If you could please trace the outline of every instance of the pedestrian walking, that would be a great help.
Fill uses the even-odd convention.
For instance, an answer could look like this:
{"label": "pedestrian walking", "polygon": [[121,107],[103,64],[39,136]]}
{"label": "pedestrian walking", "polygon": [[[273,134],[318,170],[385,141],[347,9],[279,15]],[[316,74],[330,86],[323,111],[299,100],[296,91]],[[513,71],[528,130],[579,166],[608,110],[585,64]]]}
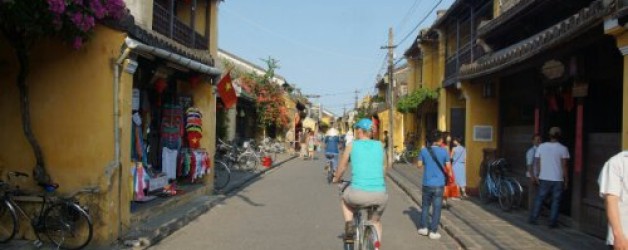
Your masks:
{"label": "pedestrian walking", "polygon": [[300,132],[299,137],[299,151],[300,155],[299,155],[301,159],[305,160],[305,159],[307,155],[307,146],[306,144],[308,131],[306,128],[304,131]]}
{"label": "pedestrian walking", "polygon": [[345,137],[345,148],[349,146],[353,141],[354,137],[353,131],[350,129],[349,129],[346,134]]}
{"label": "pedestrian walking", "polygon": [[455,137],[453,140],[454,147],[452,150],[452,163],[454,175],[455,182],[459,189],[462,197],[467,198],[466,189],[466,148],[463,146],[461,137]]}
{"label": "pedestrian walking", "polygon": [[612,157],[605,163],[598,179],[598,183],[600,188],[599,194],[605,201],[608,224],[608,230],[606,243],[614,249],[628,249],[628,231],[624,231],[628,228],[628,201],[626,195],[628,195],[628,181],[625,180],[628,178],[628,149]]}
{"label": "pedestrian walking", "polygon": [[285,139],[286,141],[286,146],[288,149],[290,155],[294,155],[295,150],[294,146],[295,148],[294,142],[295,144],[295,132],[293,128],[290,128],[286,133]]}
{"label": "pedestrian walking", "polygon": [[534,206],[530,213],[529,224],[536,224],[539,216],[543,201],[550,193],[552,197],[549,228],[556,228],[558,224],[559,209],[562,192],[568,187],[568,177],[567,162],[570,157],[569,153],[566,147],[559,142],[561,131],[559,127],[552,127],[549,132],[550,141],[540,144],[535,154],[535,168],[539,173],[533,177],[535,184],[539,185],[539,189],[534,202]]}
{"label": "pedestrian walking", "polygon": [[451,147],[451,143],[452,139],[448,132],[441,132],[441,137],[442,139],[440,145],[448,153],[449,159],[444,165],[444,172],[449,181],[446,184],[444,188],[443,201],[443,207],[447,209],[449,208],[450,204],[448,203],[448,199],[451,198],[457,199],[460,195],[459,189],[455,181],[451,159],[452,154]]}
{"label": "pedestrian walking", "polygon": [[385,152],[389,152],[387,151],[388,149],[388,132],[386,129],[383,133],[383,143],[385,151]]}
{"label": "pedestrian walking", "polygon": [[532,138],[532,146],[527,150],[526,155],[526,167],[527,165],[526,175],[529,179],[528,186],[528,208],[533,208],[534,201],[537,191],[537,186],[534,182],[533,176],[537,176],[539,174],[534,171],[534,160],[535,154],[541,142],[541,137],[539,134],[535,134]]}
{"label": "pedestrian walking", "polygon": [[308,133],[307,142],[307,157],[311,160],[313,160],[316,142],[316,138],[313,131],[311,131]]}
{"label": "pedestrian walking", "polygon": [[[420,150],[417,166],[420,168],[424,167],[422,193],[422,209],[418,232],[421,235],[427,236],[431,239],[438,239],[442,236],[438,232],[438,228],[440,221],[443,195],[445,186],[448,180],[445,170],[445,165],[450,159],[448,151],[441,146],[443,139],[440,132],[434,132],[427,140],[432,144]],[[432,210],[431,223],[429,220],[429,210]]]}

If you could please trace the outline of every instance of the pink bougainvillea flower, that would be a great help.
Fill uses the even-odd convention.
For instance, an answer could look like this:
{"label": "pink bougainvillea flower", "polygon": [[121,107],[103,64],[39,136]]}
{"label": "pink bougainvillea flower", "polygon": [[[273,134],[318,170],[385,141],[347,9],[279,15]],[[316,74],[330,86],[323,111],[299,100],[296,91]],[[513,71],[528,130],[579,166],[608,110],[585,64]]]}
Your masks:
{"label": "pink bougainvillea flower", "polygon": [[65,10],[66,9],[65,2],[64,0],[47,0],[47,2],[49,6],[49,10],[54,13],[57,14],[62,14]]}
{"label": "pink bougainvillea flower", "polygon": [[101,0],[90,0],[89,5],[94,15],[97,19],[101,19],[104,18],[107,13],[107,9],[103,6]]}
{"label": "pink bougainvillea flower", "polygon": [[74,14],[70,14],[70,19],[78,29],[84,32],[88,31],[95,26],[95,22],[94,17],[80,13],[72,13]]}
{"label": "pink bougainvillea flower", "polygon": [[81,48],[83,44],[83,41],[81,37],[75,37],[72,44],[72,47],[77,50]]}
{"label": "pink bougainvillea flower", "polygon": [[123,0],[105,0],[104,3],[105,8],[107,11],[109,16],[115,19],[120,19],[125,13],[125,5]]}

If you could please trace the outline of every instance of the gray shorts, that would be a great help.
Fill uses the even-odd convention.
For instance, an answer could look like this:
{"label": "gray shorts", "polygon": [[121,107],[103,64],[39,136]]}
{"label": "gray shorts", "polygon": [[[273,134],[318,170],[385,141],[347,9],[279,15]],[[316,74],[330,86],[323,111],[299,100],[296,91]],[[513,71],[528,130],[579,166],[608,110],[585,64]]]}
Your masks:
{"label": "gray shorts", "polygon": [[370,192],[358,190],[349,187],[343,192],[342,199],[350,206],[378,206],[375,212],[380,218],[386,207],[388,199],[388,194],[384,192]]}

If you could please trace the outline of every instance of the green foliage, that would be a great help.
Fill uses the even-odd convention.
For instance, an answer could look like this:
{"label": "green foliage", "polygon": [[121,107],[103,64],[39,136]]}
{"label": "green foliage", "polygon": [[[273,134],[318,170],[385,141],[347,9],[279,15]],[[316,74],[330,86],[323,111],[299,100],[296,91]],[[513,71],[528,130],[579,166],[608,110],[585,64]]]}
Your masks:
{"label": "green foliage", "polygon": [[420,105],[426,101],[436,101],[438,98],[440,88],[434,89],[425,88],[421,88],[403,97],[397,102],[396,106],[398,111],[404,113],[409,113],[417,109]]}

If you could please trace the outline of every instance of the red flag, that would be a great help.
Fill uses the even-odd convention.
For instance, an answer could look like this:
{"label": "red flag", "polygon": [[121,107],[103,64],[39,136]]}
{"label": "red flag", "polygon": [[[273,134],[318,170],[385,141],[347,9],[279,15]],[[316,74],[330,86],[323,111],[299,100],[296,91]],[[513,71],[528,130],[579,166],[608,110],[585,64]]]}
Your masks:
{"label": "red flag", "polygon": [[225,109],[229,109],[230,108],[236,103],[237,99],[236,93],[234,87],[233,89],[232,81],[230,75],[230,69],[223,77],[219,82],[217,86],[218,90],[218,92],[222,100]]}

